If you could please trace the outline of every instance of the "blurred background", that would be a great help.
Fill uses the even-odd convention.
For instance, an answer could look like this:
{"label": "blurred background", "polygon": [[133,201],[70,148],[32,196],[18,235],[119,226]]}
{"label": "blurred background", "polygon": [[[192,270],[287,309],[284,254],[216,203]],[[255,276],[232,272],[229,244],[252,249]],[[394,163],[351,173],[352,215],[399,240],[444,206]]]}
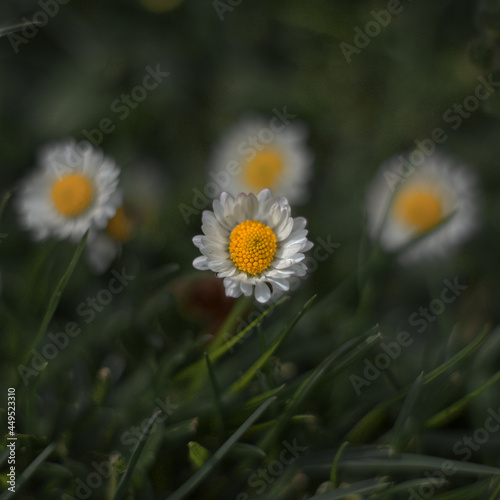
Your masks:
{"label": "blurred background", "polygon": [[[0,190],[13,193],[1,219],[0,280],[0,408],[8,387],[17,386],[18,476],[49,444],[55,443],[42,467],[29,476],[17,498],[61,498],[63,494],[77,496],[78,478],[86,480],[94,461],[113,463],[113,475],[92,491],[92,498],[113,498],[138,438],[125,434],[151,416],[159,398],[181,407],[154,432],[128,485],[128,498],[164,499],[198,470],[187,442],[195,441],[212,454],[248,416],[248,399],[288,383],[268,421],[275,420],[304,379],[334,349],[378,323],[385,341],[394,340],[400,331],[408,331],[416,341],[385,374],[357,396],[349,375],[363,375],[363,357],[343,372],[325,379],[296,412],[312,418],[289,425],[282,437],[298,439],[311,453],[326,452],[330,463],[349,430],[375,404],[457,353],[489,323],[494,331],[499,321],[500,183],[498,160],[500,153],[500,2],[483,0],[395,1],[264,1],[127,0],[100,2],[93,0],[4,0],[0,6],[1,27],[32,20],[42,22],[0,38]],[[339,246],[264,324],[262,336],[269,344],[314,293],[319,297],[255,381],[227,406],[226,428],[217,427],[217,406],[210,398],[207,372],[199,375],[199,384],[175,378],[191,363],[203,358],[208,334],[216,334],[235,302],[224,295],[219,281],[193,269],[192,260],[199,255],[191,239],[200,232],[201,208],[186,223],[179,206],[194,206],[197,189],[203,191],[214,143],[248,110],[271,117],[274,109],[285,109],[308,127],[308,144],[315,156],[307,203],[292,209],[292,214],[308,218],[309,239],[335,241]],[[110,271],[96,276],[83,259],[76,267],[46,332],[62,332],[69,321],[76,321],[83,332],[25,385],[19,381],[19,369],[44,317],[51,295],[75,252],[75,245],[51,240],[36,244],[19,225],[14,202],[16,185],[34,168],[40,147],[67,137],[94,142],[121,167],[121,182],[134,222],[134,237],[125,245],[113,268],[135,277],[87,326],[77,308],[109,285]],[[482,225],[475,237],[447,259],[404,268],[390,259],[367,274],[359,272],[371,248],[366,231],[365,192],[382,161],[429,137],[437,126],[448,135],[442,148],[475,171],[481,183]],[[451,451],[457,438],[481,425],[489,407],[498,408],[498,386],[491,386],[438,430],[418,429],[405,443],[405,451],[462,459]],[[498,367],[498,337],[492,334],[487,349],[423,397],[416,420],[422,422],[491,379]],[[250,488],[250,498],[261,498],[246,480],[257,463],[241,472],[235,457],[186,498],[232,498]],[[421,336],[407,319],[439,295],[446,278],[468,287]],[[292,472],[293,489],[267,490],[262,498],[310,498],[330,474],[313,461]],[[217,369],[221,392],[258,358],[262,345],[256,333]],[[401,409],[397,404],[358,443],[381,446]],[[498,85],[476,110],[462,114],[457,109],[479,84],[481,78]],[[492,436],[470,461],[498,468],[498,437]],[[152,69],[163,77],[140,101],[126,99]],[[397,11],[375,36],[360,37],[368,23],[389,8]],[[475,486],[476,477],[457,475],[448,489]],[[466,498],[491,498],[491,483],[479,489]],[[343,481],[350,484],[361,479],[346,466]],[[265,452],[271,457],[280,450],[280,440]],[[246,461],[255,456],[248,450],[240,450]],[[415,469],[406,479],[417,479],[422,471]],[[406,491],[386,498],[409,498]],[[252,434],[245,443],[257,446]]]}

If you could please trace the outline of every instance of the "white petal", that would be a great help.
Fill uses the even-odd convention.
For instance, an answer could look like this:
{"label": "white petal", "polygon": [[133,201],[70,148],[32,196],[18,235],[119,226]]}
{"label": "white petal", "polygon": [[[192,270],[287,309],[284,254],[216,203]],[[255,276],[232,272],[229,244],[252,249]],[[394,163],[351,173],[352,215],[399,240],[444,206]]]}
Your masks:
{"label": "white petal", "polygon": [[207,257],[203,256],[201,256],[194,259],[193,264],[194,267],[199,270],[209,270]]}
{"label": "white petal", "polygon": [[301,250],[302,244],[301,242],[293,244],[288,244],[281,248],[277,251],[275,256],[276,258],[287,259],[292,258],[295,254]]}
{"label": "white petal", "polygon": [[237,269],[233,266],[229,267],[228,268],[228,269],[217,274],[217,277],[221,278],[232,277],[237,273]]}
{"label": "white petal", "polygon": [[314,247],[314,243],[312,241],[306,240],[306,241],[302,249],[300,249],[304,252],[308,251]]}
{"label": "white petal", "polygon": [[253,287],[250,283],[246,282],[241,282],[240,285],[242,292],[245,296],[251,296],[251,295],[253,291]]}
{"label": "white petal", "polygon": [[275,278],[270,280],[270,283],[274,286],[280,289],[280,290],[287,291],[289,290],[289,283],[287,279],[279,279]]}
{"label": "white petal", "polygon": [[[213,205],[214,210],[214,214],[220,226],[229,231],[231,229],[231,225],[229,223],[228,218],[225,211],[224,199],[221,195],[221,200],[214,200]],[[227,196],[227,192],[222,194]]]}
{"label": "white petal", "polygon": [[276,269],[285,269],[294,264],[294,260],[290,258],[284,259],[280,258],[276,258],[271,264],[271,266]]}
{"label": "white petal", "polygon": [[193,238],[193,243],[194,243],[196,247],[201,248],[199,247],[203,246],[203,235],[198,235]]}
{"label": "white petal", "polygon": [[255,296],[258,302],[263,303],[267,302],[270,298],[271,296],[271,292],[268,286],[263,282],[258,282],[255,286]]}
{"label": "white petal", "polygon": [[276,230],[277,238],[281,241],[285,240],[291,233],[293,229],[293,219],[287,215],[283,220]]}
{"label": "white petal", "polygon": [[262,204],[271,198],[272,198],[272,194],[270,190],[266,188],[266,189],[261,190],[257,196],[260,204]]}
{"label": "white petal", "polygon": [[241,296],[242,293],[240,285],[238,282],[230,278],[225,278],[223,282],[225,287],[226,295],[232,297],[236,298],[240,296]]}
{"label": "white petal", "polygon": [[306,237],[309,231],[305,230],[299,230],[291,233],[288,237],[284,242],[284,243],[289,244],[298,243],[296,242],[305,243]]}
{"label": "white petal", "polygon": [[294,219],[293,229],[292,233],[293,232],[304,229],[305,228],[307,224],[307,220],[305,218],[301,217],[297,217],[295,218]]}

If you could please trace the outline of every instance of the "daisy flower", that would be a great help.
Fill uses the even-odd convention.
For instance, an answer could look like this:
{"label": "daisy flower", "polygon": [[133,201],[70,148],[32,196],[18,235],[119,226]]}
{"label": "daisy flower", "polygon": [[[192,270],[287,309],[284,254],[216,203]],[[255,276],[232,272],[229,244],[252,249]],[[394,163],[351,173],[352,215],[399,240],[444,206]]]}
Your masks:
{"label": "daisy flower", "polygon": [[39,153],[37,170],[21,184],[17,204],[22,225],[27,229],[32,231],[35,240],[43,240],[51,236],[78,241],[89,228],[101,229],[105,227],[109,219],[113,217],[121,200],[112,194],[117,190],[119,169],[110,158],[104,156],[100,149],[95,149],[88,143],[77,144],[72,139],[49,145]]}
{"label": "daisy flower", "polygon": [[[129,241],[133,236],[135,230],[136,222],[130,214],[130,211],[126,203],[118,207],[115,214],[109,221],[106,228],[100,231],[94,231],[90,233],[86,246],[85,258],[90,268],[97,274],[102,274],[108,269],[115,258],[120,254],[123,244]],[[121,200],[122,195],[120,191],[116,191],[112,196]]]}
{"label": "daisy flower", "polygon": [[408,245],[400,255],[400,263],[408,264],[431,257],[442,257],[447,255],[465,241],[478,229],[479,207],[476,178],[466,166],[460,164],[454,159],[440,152],[427,156],[419,166],[414,167],[401,156],[391,158],[383,163],[367,194],[368,229],[372,238],[377,239],[384,250],[395,253]]}
{"label": "daisy flower", "polygon": [[217,277],[224,278],[225,294],[231,297],[250,296],[253,292],[258,302],[265,303],[273,296],[279,295],[280,291],[287,291],[290,286],[289,279],[295,276],[305,277],[307,270],[304,253],[312,248],[313,244],[307,240],[306,220],[300,217],[295,219],[291,217],[291,209],[286,198],[273,197],[269,189],[264,189],[258,195],[241,193],[235,198],[224,192],[219,199],[213,201],[213,211],[204,211],[202,217],[202,230],[204,234],[194,237],[193,241],[203,255],[193,261],[194,267],[200,270],[210,270],[216,273]]}
{"label": "daisy flower", "polygon": [[242,118],[222,137],[214,149],[209,166],[210,171],[209,176],[217,182],[221,189],[234,196],[242,192],[256,194],[266,187],[279,196],[286,196],[290,203],[303,203],[307,197],[306,184],[311,173],[313,154],[306,144],[308,133],[306,126],[300,122],[280,123],[277,117],[267,120],[257,115],[250,115]]}

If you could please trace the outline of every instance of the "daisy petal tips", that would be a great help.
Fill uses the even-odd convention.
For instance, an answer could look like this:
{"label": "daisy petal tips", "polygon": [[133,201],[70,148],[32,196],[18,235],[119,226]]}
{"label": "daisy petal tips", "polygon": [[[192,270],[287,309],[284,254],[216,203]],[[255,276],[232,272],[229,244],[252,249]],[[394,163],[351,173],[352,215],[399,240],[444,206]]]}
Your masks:
{"label": "daisy petal tips", "polygon": [[194,243],[203,255],[193,260],[193,266],[200,270],[210,270],[224,280],[226,295],[233,297],[254,295],[259,302],[264,303],[283,292],[289,290],[291,277],[304,277],[307,272],[304,253],[312,248],[313,244],[307,239],[306,220],[302,218],[292,218],[290,206],[286,198],[273,197],[269,189],[265,189],[256,195],[240,193],[235,199],[227,193],[222,193],[219,200],[213,201],[213,211],[204,211],[202,218],[202,230],[204,234],[193,238]]}
{"label": "daisy petal tips", "polygon": [[73,241],[78,241],[88,229],[100,229],[105,227],[109,220],[115,215],[117,208],[121,203],[121,196],[116,196],[120,170],[111,159],[103,155],[102,151],[94,148],[88,143],[77,143],[71,139],[50,145],[43,149],[39,156],[38,167],[33,174],[22,182],[17,201],[17,207],[22,225],[27,229],[32,231],[35,240],[43,240],[53,236],[63,239],[68,238]]}
{"label": "daisy petal tips", "polygon": [[[448,256],[477,231],[480,225],[480,200],[476,177],[470,169],[452,157],[438,151],[430,155],[413,155],[423,159],[416,166],[402,155],[392,157],[382,164],[378,173],[368,190],[367,202],[368,229],[373,239],[378,239],[381,248],[389,252],[400,252],[399,263],[406,265],[433,258],[442,258]],[[412,154],[406,156],[412,158]]]}

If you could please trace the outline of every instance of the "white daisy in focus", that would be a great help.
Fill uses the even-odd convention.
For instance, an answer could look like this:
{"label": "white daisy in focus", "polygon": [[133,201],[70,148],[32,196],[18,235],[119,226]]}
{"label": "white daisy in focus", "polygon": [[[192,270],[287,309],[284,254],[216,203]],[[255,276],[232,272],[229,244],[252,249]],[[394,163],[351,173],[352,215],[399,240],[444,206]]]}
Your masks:
{"label": "white daisy in focus", "polygon": [[193,261],[194,267],[200,270],[211,270],[220,278],[224,278],[225,294],[231,297],[248,296],[254,293],[257,300],[262,303],[290,288],[289,280],[294,276],[302,277],[306,275],[307,269],[304,253],[312,248],[313,244],[307,240],[306,220],[300,217],[291,218],[291,209],[286,198],[273,197],[270,190],[264,189],[258,195],[241,193],[235,199],[227,193],[222,193],[220,200],[213,201],[213,211],[204,211],[202,218],[202,230],[204,234],[194,237],[193,241],[203,255]]}
{"label": "white daisy in focus", "polygon": [[[106,228],[100,231],[90,233],[85,248],[85,257],[88,264],[92,271],[97,274],[101,274],[108,270],[112,263],[122,251],[123,244],[127,243],[133,236],[136,228],[136,222],[135,218],[131,216],[130,211],[127,205],[123,204],[117,208],[116,213],[109,221]],[[117,191],[112,195],[121,201],[121,192]]]}
{"label": "white daisy in focus", "polygon": [[37,170],[21,184],[17,200],[17,206],[22,225],[33,233],[35,240],[43,240],[53,236],[63,239],[68,238],[77,242],[89,228],[102,229],[115,214],[121,199],[113,194],[117,189],[120,170],[113,160],[103,155],[102,151],[84,142],[78,144],[71,139],[47,146],[39,154]]}
{"label": "white daisy in focus", "polygon": [[399,258],[401,264],[409,264],[431,257],[443,257],[448,255],[471,236],[479,228],[479,199],[476,178],[468,168],[443,153],[437,152],[425,158],[421,165],[413,167],[406,160],[404,165],[401,156],[390,158],[382,164],[377,175],[368,190],[367,205],[368,229],[372,238],[378,238],[381,248],[390,252],[396,252],[407,246]]}
{"label": "white daisy in focus", "polygon": [[249,115],[241,118],[219,141],[214,148],[209,165],[209,177],[219,185],[220,189],[234,196],[242,192],[255,194],[268,187],[276,196],[285,196],[292,204],[303,203],[307,198],[308,193],[306,184],[311,174],[313,158],[312,152],[307,146],[308,130],[304,124],[296,121],[282,124],[276,116],[267,120],[258,115]]}

